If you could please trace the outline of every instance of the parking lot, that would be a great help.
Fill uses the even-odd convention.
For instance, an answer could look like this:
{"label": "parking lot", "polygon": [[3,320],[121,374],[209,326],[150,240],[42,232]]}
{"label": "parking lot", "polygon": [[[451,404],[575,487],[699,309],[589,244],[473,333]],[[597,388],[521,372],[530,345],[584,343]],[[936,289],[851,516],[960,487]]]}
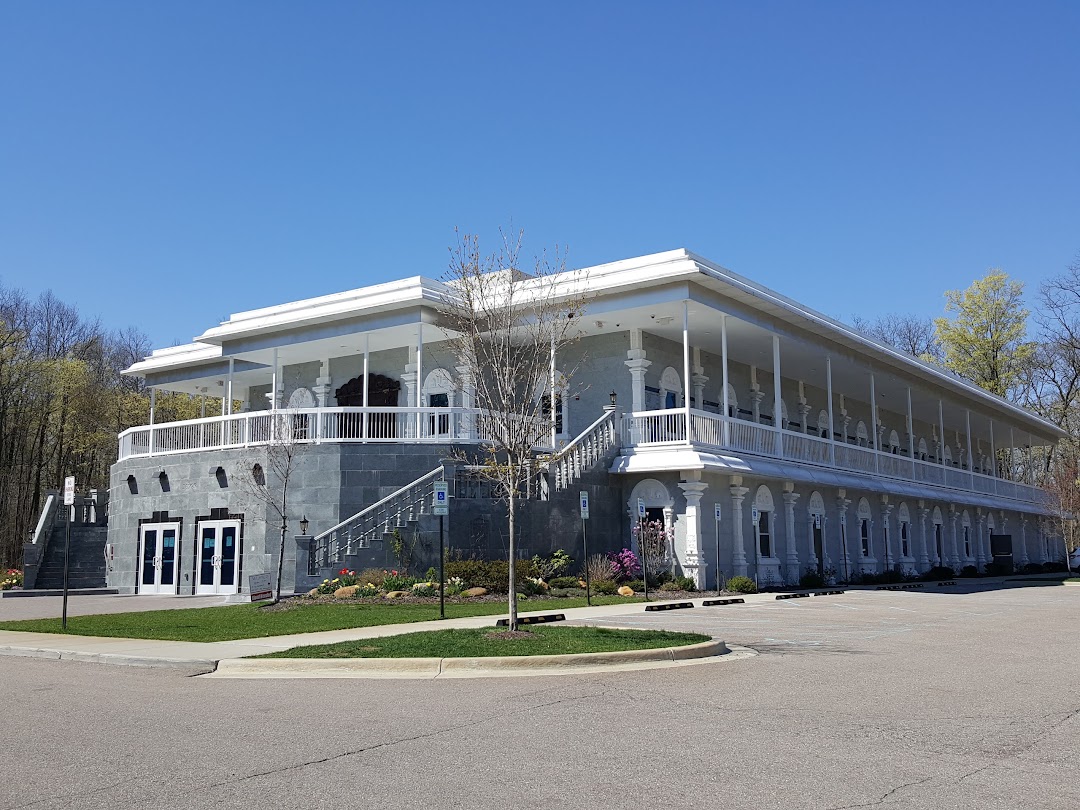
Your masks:
{"label": "parking lot", "polygon": [[1056,586],[974,592],[867,592],[610,618],[610,625],[702,630],[756,650],[758,656],[728,663],[610,674],[464,681],[225,681],[183,677],[175,673],[74,662],[0,658],[7,791],[0,796],[0,808],[208,807],[558,807],[843,808],[888,806],[919,808],[1074,808],[1079,806],[1080,704],[1075,684],[1080,658],[1073,631],[1080,608],[1080,588]]}

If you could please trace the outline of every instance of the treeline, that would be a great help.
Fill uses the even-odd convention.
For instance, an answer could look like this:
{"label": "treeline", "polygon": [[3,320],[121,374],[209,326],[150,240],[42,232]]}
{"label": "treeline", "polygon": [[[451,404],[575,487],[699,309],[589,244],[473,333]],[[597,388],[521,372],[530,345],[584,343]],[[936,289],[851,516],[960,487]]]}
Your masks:
{"label": "treeline", "polygon": [[[75,475],[79,492],[92,488],[108,489],[110,465],[116,461],[118,432],[149,421],[149,396],[140,380],[121,377],[120,371],[149,353],[149,338],[135,329],[108,330],[97,320],[87,318],[49,292],[31,299],[18,290],[0,285],[0,568],[21,564],[22,546],[34,528],[47,490],[59,488],[65,476]],[[198,405],[185,396],[168,396],[157,399],[162,421],[197,416]]]}
{"label": "treeline", "polygon": [[854,317],[856,328],[901,350],[942,367],[1042,416],[1070,434],[1053,449],[1039,448],[1023,450],[1000,462],[1010,465],[1018,480],[1032,479],[1046,490],[1056,513],[1054,529],[1064,534],[1071,549],[1080,545],[1080,527],[1073,515],[1080,515],[1080,260],[1061,274],[1044,281],[1028,303],[1022,283],[1012,280],[1001,270],[992,270],[965,290],[945,292],[945,316],[934,319],[895,313],[872,320]]}

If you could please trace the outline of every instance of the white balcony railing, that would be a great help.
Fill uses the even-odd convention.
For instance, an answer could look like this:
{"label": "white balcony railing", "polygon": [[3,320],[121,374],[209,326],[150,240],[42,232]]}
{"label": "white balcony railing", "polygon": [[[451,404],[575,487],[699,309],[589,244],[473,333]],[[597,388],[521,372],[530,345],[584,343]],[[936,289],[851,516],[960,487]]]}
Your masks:
{"label": "white balcony railing", "polygon": [[[877,451],[871,448],[837,442],[770,426],[691,409],[689,422],[692,444],[830,467],[839,469],[1005,497],[1030,503],[1040,503],[1045,497],[1039,488],[1020,483],[999,479],[976,472],[912,459],[906,455]],[[686,444],[687,411],[675,410],[637,412],[624,415],[622,427],[624,442],[630,446],[647,447]]]}

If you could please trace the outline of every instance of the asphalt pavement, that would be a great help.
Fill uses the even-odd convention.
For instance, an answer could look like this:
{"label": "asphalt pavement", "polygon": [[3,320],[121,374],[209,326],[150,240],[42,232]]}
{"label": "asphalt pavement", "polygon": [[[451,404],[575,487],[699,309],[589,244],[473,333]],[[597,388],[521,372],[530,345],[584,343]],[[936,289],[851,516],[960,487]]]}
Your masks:
{"label": "asphalt pavement", "polygon": [[1057,586],[973,592],[853,592],[837,596],[591,619],[617,625],[702,630],[760,653],[740,661],[667,669],[520,679],[446,680],[227,680],[186,676],[176,671],[0,656],[4,784],[0,808],[370,808],[668,807],[709,808],[1077,808],[1080,804],[1077,767],[1080,744],[1080,702],[1074,685],[1080,650],[1073,638],[1080,602],[1080,589]]}

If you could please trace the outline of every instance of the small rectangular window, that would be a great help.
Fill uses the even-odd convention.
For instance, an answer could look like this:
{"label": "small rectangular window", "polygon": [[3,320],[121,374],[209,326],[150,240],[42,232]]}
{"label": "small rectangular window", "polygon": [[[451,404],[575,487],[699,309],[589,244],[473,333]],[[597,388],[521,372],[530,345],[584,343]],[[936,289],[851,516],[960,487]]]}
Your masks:
{"label": "small rectangular window", "polygon": [[764,511],[759,513],[759,522],[758,526],[759,532],[759,545],[761,557],[771,557],[771,538],[769,526],[769,517],[770,513]]}

